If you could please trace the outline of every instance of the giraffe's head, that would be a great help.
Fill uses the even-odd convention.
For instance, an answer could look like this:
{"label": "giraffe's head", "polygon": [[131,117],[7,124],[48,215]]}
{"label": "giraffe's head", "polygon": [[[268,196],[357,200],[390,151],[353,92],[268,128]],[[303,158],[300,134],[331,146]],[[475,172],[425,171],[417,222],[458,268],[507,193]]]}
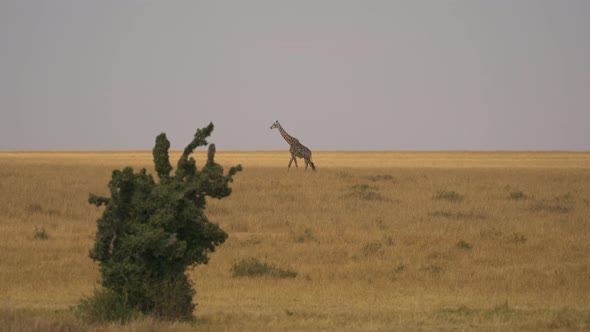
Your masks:
{"label": "giraffe's head", "polygon": [[272,129],[279,128],[280,126],[279,122],[277,121],[279,120],[275,121],[271,126],[270,129]]}

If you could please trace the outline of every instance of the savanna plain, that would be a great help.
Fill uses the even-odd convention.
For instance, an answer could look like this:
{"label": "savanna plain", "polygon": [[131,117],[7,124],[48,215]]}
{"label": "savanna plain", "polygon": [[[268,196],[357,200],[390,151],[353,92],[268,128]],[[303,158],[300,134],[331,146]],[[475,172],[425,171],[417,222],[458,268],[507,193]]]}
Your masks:
{"label": "savanna plain", "polygon": [[[151,151],[122,152],[0,152],[0,330],[13,331],[168,331],[213,330],[278,331],[286,330],[389,331],[469,330],[480,331],[590,330],[590,152],[313,152],[317,171],[303,170],[303,162],[287,171],[288,151],[218,151],[216,160],[227,168],[240,163],[245,169],[236,175],[229,198],[208,201],[207,216],[229,234],[229,239],[210,255],[210,262],[188,271],[196,289],[194,322],[168,322],[149,317],[123,325],[118,323],[98,324],[78,320],[71,307],[100,287],[99,267],[88,257],[102,210],[87,203],[89,193],[108,195],[107,185],[113,170],[128,166],[153,172]],[[203,151],[195,154],[198,166],[206,160]],[[178,160],[179,151],[171,154],[171,162]]]}

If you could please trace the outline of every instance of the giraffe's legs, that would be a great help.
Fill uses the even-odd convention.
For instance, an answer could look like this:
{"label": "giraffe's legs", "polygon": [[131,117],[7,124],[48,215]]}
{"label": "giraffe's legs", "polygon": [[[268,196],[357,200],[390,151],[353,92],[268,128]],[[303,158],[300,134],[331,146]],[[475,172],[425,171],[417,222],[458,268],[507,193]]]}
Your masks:
{"label": "giraffe's legs", "polygon": [[305,171],[306,171],[309,165],[309,163],[307,159],[304,159],[305,165]]}
{"label": "giraffe's legs", "polygon": [[296,168],[298,168],[297,160],[295,156],[293,156],[293,159],[295,163]]}
{"label": "giraffe's legs", "polygon": [[311,166],[312,170],[315,172],[316,169],[314,163],[310,160],[312,159],[306,159],[306,168],[307,170],[307,165]]}
{"label": "giraffe's legs", "polygon": [[290,170],[291,165],[294,159],[294,157],[292,157],[289,162],[288,166],[288,170]]}

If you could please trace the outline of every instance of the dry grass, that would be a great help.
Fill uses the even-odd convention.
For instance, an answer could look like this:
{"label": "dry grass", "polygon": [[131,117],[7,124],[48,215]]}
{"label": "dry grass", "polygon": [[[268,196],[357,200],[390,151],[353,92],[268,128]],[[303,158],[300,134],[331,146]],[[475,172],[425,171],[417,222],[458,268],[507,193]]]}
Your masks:
{"label": "dry grass", "polygon": [[[245,170],[237,175],[230,198],[210,202],[207,215],[231,235],[211,258],[211,262],[190,272],[197,289],[195,323],[159,322],[149,318],[124,327],[128,330],[332,330],[578,330],[590,327],[590,153],[555,152],[539,153],[494,152],[316,152],[313,157],[319,171],[287,170],[288,152],[217,152],[218,162],[228,166],[241,163]],[[112,169],[127,166],[152,168],[150,152],[0,152],[0,330],[21,331],[39,330],[68,331],[73,330],[110,331],[122,328],[116,324],[97,326],[75,320],[68,308],[93,291],[99,279],[97,267],[88,257],[100,211],[87,203],[88,193],[107,194],[107,185]],[[296,278],[254,277],[232,277],[231,267],[237,262],[252,258],[270,262],[276,267],[297,272]],[[36,236],[43,229],[47,239]]]}

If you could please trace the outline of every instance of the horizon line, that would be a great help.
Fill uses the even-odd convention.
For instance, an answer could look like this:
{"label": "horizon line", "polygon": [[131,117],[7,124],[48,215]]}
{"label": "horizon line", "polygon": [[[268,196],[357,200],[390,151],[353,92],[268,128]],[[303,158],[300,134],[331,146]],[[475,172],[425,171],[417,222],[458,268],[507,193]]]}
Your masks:
{"label": "horizon line", "polygon": [[[413,150],[409,149],[393,149],[357,150],[336,149],[334,150],[315,150],[311,152],[345,152],[368,153],[388,152],[403,153],[590,153],[590,150],[575,150],[543,149],[532,149],[528,150],[520,149],[483,149],[479,150],[475,149],[442,149],[438,150],[420,149]],[[13,150],[0,150],[0,153],[119,153],[142,152],[151,152],[153,149],[90,149],[86,150],[80,149],[18,149]],[[287,153],[290,151],[283,149],[270,149],[266,150],[258,149],[216,149],[216,152],[283,152]],[[184,149],[169,149],[170,152],[182,152]],[[197,149],[192,153],[199,152],[207,152],[207,149]]]}

